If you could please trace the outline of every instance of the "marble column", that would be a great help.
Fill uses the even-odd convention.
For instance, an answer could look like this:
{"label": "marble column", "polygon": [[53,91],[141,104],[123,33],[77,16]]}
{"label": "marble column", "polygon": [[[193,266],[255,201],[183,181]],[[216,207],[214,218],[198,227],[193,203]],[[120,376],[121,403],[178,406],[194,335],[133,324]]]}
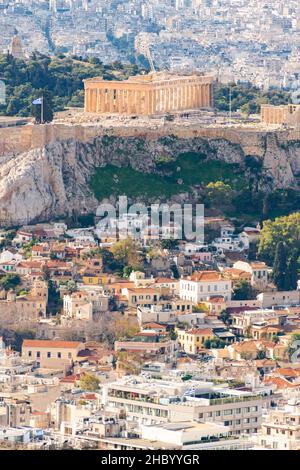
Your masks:
{"label": "marble column", "polygon": [[136,93],[136,113],[140,115],[141,113],[141,104],[142,94],[140,90],[139,89]]}
{"label": "marble column", "polygon": [[158,93],[157,89],[154,89],[153,92],[153,113],[155,114],[157,111],[157,93]]}

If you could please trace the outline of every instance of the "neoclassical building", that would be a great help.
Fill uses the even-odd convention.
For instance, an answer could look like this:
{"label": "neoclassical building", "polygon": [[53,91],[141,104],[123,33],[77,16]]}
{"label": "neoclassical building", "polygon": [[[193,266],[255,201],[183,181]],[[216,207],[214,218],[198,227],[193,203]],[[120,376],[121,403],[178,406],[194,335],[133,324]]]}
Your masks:
{"label": "neoclassical building", "polygon": [[172,112],[176,111],[212,107],[213,96],[212,92],[213,76],[200,74],[188,75],[174,75],[169,73],[161,72],[159,73],[153,73],[131,77],[124,81],[109,81],[99,77],[84,80],[85,94],[85,111],[92,113],[114,113],[128,115],[136,114],[141,115],[148,115]]}

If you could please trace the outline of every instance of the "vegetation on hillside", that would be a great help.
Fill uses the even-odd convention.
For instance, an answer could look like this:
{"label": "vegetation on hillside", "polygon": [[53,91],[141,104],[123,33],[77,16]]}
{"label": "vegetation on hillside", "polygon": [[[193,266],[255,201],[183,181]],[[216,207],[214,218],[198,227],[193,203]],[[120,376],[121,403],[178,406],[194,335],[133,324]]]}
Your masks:
{"label": "vegetation on hillside", "polygon": [[139,72],[139,68],[133,64],[123,65],[119,61],[106,66],[97,58],[92,58],[85,60],[79,57],[68,58],[62,55],[51,57],[36,53],[26,60],[15,59],[11,54],[0,55],[0,78],[6,84],[6,103],[0,105],[0,114],[4,115],[31,116],[34,111],[32,104],[33,100],[43,95],[47,97],[47,101],[52,105],[54,111],[59,111],[67,107],[82,107],[84,102],[83,80],[91,77],[100,76],[107,80],[115,79],[120,80],[124,79]]}
{"label": "vegetation on hillside", "polygon": [[211,160],[207,161],[203,165],[203,156],[196,153],[181,154],[177,159],[167,163],[167,168],[160,164],[158,167],[159,174],[153,174],[143,173],[128,167],[119,168],[112,165],[108,165],[97,169],[91,181],[91,187],[96,196],[99,200],[108,197],[112,194],[118,195],[125,194],[129,197],[137,197],[141,196],[156,197],[162,196],[169,197],[175,194],[189,191],[192,185],[206,185],[212,182],[216,182],[220,180],[231,185],[235,189],[241,189],[245,183],[237,165],[224,162]]}
{"label": "vegetation on hillside", "polygon": [[[129,64],[123,64],[118,61],[108,65],[103,64],[100,59],[93,57],[86,59],[77,56],[67,57],[62,54],[58,54],[52,57],[36,52],[28,59],[24,60],[16,59],[11,54],[0,55],[0,79],[5,82],[7,99],[5,104],[0,104],[0,114],[24,116],[29,116],[33,114],[32,101],[42,95],[46,96],[54,111],[59,111],[67,107],[82,107],[84,101],[83,80],[91,77],[100,76],[107,80],[122,80],[138,73],[142,70],[149,70],[149,64],[146,58],[142,55],[137,58],[132,57]],[[216,108],[221,111],[229,111],[229,92],[231,88],[232,106],[232,111],[240,110],[247,114],[259,112],[261,103],[284,104],[290,102],[290,94],[280,89],[274,89],[264,92],[249,83],[243,84],[232,83],[228,85],[219,84],[215,85],[214,98]],[[128,46],[125,36],[118,39],[111,35],[110,40],[115,42],[127,52]]]}
{"label": "vegetation on hillside", "polygon": [[299,209],[300,205],[300,192],[292,189],[267,191],[260,190],[260,183],[269,184],[260,162],[253,157],[246,158],[244,168],[237,164],[233,164],[218,160],[207,159],[202,153],[189,152],[181,154],[175,159],[168,156],[163,156],[156,159],[156,173],[144,173],[129,167],[118,167],[110,165],[96,169],[90,183],[91,188],[96,197],[100,200],[112,196],[125,195],[129,198],[167,199],[179,193],[191,192],[191,187],[198,188],[199,201],[205,204],[206,209],[232,216],[249,223],[288,214]]}
{"label": "vegetation on hillside", "polygon": [[229,111],[230,105],[230,92],[231,94],[231,110],[234,112],[239,110],[246,114],[254,114],[259,113],[261,104],[283,105],[291,102],[291,97],[290,93],[280,89],[275,88],[265,92],[250,83],[245,83],[241,84],[237,83],[232,83],[228,84],[216,84],[214,92],[214,97],[215,107],[220,111]]}

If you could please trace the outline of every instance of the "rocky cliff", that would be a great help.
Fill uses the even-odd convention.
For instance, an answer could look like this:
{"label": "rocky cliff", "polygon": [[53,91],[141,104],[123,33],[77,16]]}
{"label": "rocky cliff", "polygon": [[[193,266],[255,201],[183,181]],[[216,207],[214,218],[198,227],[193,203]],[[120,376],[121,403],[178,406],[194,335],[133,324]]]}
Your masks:
{"label": "rocky cliff", "polygon": [[[93,211],[98,203],[90,187],[90,181],[97,168],[112,165],[119,167],[128,167],[140,172],[161,175],[167,170],[160,164],[162,160],[176,163],[178,157],[187,153],[200,155],[199,165],[206,165],[206,161],[219,161],[238,166],[241,174],[246,173],[249,155],[261,164],[258,184],[270,191],[274,188],[298,187],[300,171],[300,140],[293,140],[290,135],[287,139],[285,134],[267,133],[256,135],[252,132],[250,141],[245,134],[242,139],[232,139],[229,131],[228,138],[209,135],[182,137],[180,133],[148,138],[144,136],[121,136],[104,134],[86,141],[70,138],[66,140],[54,140],[40,148],[34,148],[22,153],[10,153],[1,157],[0,164],[0,225],[15,225],[69,215],[74,211],[78,213],[87,213]],[[178,193],[183,192],[178,185]]]}

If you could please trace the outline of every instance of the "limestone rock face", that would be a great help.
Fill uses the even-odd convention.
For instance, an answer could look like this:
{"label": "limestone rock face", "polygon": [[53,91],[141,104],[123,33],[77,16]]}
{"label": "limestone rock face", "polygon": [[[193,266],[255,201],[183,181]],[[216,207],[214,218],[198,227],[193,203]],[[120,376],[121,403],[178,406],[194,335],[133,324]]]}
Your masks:
{"label": "limestone rock face", "polygon": [[[156,163],[158,157],[164,156],[175,160],[181,154],[187,152],[201,153],[208,159],[220,160],[241,165],[243,171],[247,154],[243,145],[220,138],[179,138],[173,135],[152,139],[147,139],[140,137],[123,137],[103,135],[88,142],[80,142],[74,139],[63,141],[55,141],[45,147],[34,149],[22,154],[3,156],[0,161],[0,225],[15,225],[46,220],[56,217],[71,215],[73,211],[84,213],[94,211],[98,203],[88,186],[95,168],[111,164],[118,166],[130,166],[136,170],[146,173],[158,173]],[[269,189],[276,188],[297,187],[297,176],[300,172],[300,141],[285,142],[277,138],[274,133],[259,138],[255,158],[262,160],[262,166],[269,179]]]}
{"label": "limestone rock face", "polygon": [[0,165],[0,224],[5,225],[12,225],[44,220],[62,215],[71,215],[73,208],[83,213],[86,207],[92,207],[95,202],[86,187],[87,178],[90,173],[88,165],[83,166],[76,156],[76,143],[72,142],[62,143],[56,143],[41,149],[35,149],[27,153],[18,155],[12,158],[4,164]]}

